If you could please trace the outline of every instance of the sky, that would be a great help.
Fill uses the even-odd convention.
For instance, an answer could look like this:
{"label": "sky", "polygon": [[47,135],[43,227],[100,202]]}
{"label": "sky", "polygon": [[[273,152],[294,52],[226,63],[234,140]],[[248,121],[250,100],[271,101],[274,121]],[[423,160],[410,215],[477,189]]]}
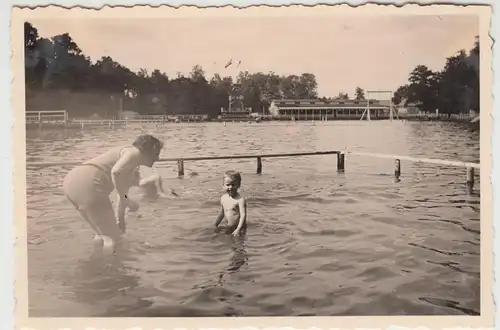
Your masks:
{"label": "sky", "polygon": [[[442,69],[447,57],[454,55],[460,49],[468,50],[472,48],[475,36],[479,35],[479,21],[476,15],[445,15],[439,16],[421,15],[401,16],[392,16],[282,17],[232,17],[129,19],[36,19],[29,20],[38,30],[41,37],[50,37],[67,32],[93,62],[104,56],[109,56],[134,71],[144,68],[150,71],[158,69],[175,78],[179,72],[187,75],[195,64],[202,65],[208,80],[217,72],[222,76],[236,76],[239,71],[266,72],[272,71],[280,75],[314,73],[317,79],[319,96],[335,96],[342,92],[353,95],[357,86],[367,90],[395,90],[401,85],[407,83],[409,73],[420,63],[434,70]],[[231,58],[234,64],[228,68],[223,68]]]}

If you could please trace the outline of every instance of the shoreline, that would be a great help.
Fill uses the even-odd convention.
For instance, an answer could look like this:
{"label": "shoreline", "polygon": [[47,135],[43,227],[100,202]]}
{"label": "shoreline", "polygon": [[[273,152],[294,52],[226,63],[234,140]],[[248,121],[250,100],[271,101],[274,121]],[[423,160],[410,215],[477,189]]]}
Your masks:
{"label": "shoreline", "polygon": [[[146,118],[118,120],[110,119],[74,119],[67,122],[63,121],[34,121],[26,122],[25,126],[27,130],[42,129],[84,129],[89,127],[96,128],[111,128],[119,126],[125,126],[129,124],[145,124],[172,125],[186,123],[212,123],[217,122],[222,124],[233,123],[245,123],[258,124],[264,122],[282,122],[287,121],[291,123],[298,122],[313,122],[356,121],[361,121],[359,116],[350,116],[346,115],[333,118],[326,118],[322,120],[321,118],[299,118],[294,120],[284,117],[238,118],[195,120],[179,120],[175,121],[158,119],[158,117],[151,119]],[[449,117],[446,115],[403,115],[393,119],[393,121],[422,122],[448,122],[468,124],[472,128],[479,128],[479,121],[471,122],[472,117],[463,115],[453,115]],[[391,121],[388,116],[371,117],[371,121]],[[368,120],[361,120],[366,122]]]}

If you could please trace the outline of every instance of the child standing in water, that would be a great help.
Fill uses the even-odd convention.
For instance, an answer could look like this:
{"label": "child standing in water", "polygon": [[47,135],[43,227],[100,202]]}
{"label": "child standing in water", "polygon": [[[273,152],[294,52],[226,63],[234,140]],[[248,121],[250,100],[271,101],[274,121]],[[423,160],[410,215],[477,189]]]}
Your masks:
{"label": "child standing in water", "polygon": [[226,233],[230,233],[234,236],[237,236],[246,232],[247,224],[246,225],[247,209],[246,199],[237,192],[241,185],[241,173],[234,171],[227,171],[223,178],[223,187],[226,192],[221,198],[221,205],[220,212],[215,221],[215,227],[218,227],[222,220],[225,218],[227,222],[227,226]]}

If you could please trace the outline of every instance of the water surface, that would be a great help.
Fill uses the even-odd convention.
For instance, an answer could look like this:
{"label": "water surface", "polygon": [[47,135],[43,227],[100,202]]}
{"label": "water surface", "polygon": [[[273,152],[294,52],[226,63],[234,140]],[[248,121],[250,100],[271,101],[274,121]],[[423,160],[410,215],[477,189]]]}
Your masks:
{"label": "water surface", "polygon": [[[129,214],[124,244],[112,260],[90,257],[92,232],[62,195],[61,182],[71,167],[27,168],[29,291],[30,316],[207,316],[388,315],[456,314],[477,315],[480,311],[479,245],[480,241],[479,190],[471,196],[465,193],[465,170],[402,162],[401,182],[393,181],[393,160],[347,156],[345,173],[336,173],[336,155],[264,159],[262,175],[256,175],[256,161],[250,159],[185,162],[186,177],[176,178],[176,163],[159,164],[156,169],[165,179],[164,184],[174,189],[180,196],[142,204],[138,214]],[[86,160],[111,147],[131,142],[138,133],[153,133],[166,142],[162,157],[275,153],[352,149],[361,151],[479,162],[479,134],[450,123],[357,122],[229,124],[225,127],[219,123],[154,125],[147,124],[118,128],[27,132],[27,160],[51,162]],[[241,171],[243,179],[242,191],[249,199],[249,230],[243,241],[214,233],[213,228],[221,192],[221,173],[230,169]]]}

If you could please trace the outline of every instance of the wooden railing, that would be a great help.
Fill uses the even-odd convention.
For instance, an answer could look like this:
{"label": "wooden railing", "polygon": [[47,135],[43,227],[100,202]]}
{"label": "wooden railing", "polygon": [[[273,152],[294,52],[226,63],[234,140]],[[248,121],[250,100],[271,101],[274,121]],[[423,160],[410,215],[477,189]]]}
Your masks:
{"label": "wooden railing", "polygon": [[45,122],[55,122],[65,124],[68,122],[68,114],[66,110],[48,110],[44,111],[26,111],[25,115],[26,123],[36,123],[41,124]]}
{"label": "wooden railing", "polygon": [[[303,152],[272,154],[237,155],[225,156],[205,156],[193,157],[171,158],[161,158],[156,163],[172,162],[176,162],[178,167],[177,172],[179,177],[184,176],[184,162],[191,161],[223,160],[232,159],[256,159],[256,174],[262,174],[262,159],[267,158],[275,158],[298,157],[308,156],[331,155],[337,155],[337,172],[345,172],[345,156],[348,155],[366,157],[389,159],[394,160],[394,176],[396,180],[400,180],[401,172],[401,160],[416,163],[424,163],[452,167],[462,167],[467,169],[466,183],[469,192],[472,192],[474,185],[474,169],[480,169],[480,164],[475,163],[450,160],[446,160],[426,158],[421,158],[406,156],[359,152],[343,150],[345,151],[327,151]],[[79,165],[83,162],[27,162],[27,167],[38,167]]]}

